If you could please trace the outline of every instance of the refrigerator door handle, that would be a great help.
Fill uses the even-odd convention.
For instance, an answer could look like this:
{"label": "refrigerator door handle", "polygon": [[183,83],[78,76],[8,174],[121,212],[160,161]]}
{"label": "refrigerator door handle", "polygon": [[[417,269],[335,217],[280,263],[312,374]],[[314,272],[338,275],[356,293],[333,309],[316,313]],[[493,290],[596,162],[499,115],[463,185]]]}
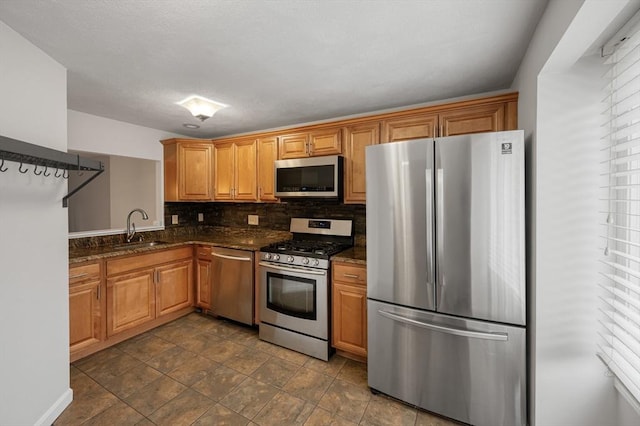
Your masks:
{"label": "refrigerator door handle", "polygon": [[434,220],[432,212],[433,212],[434,193],[433,180],[433,168],[425,169],[426,191],[426,210],[427,214],[426,225],[427,249],[427,278],[430,282],[427,284],[435,285],[435,274],[433,261],[434,255]]}
{"label": "refrigerator door handle", "polygon": [[431,330],[445,333],[464,337],[475,338],[487,340],[506,341],[508,340],[508,334],[504,333],[492,333],[472,331],[442,326],[423,322],[390,312],[382,310],[378,310],[379,314],[388,318],[411,325]]}
{"label": "refrigerator door handle", "polygon": [[444,253],[444,171],[442,167],[441,154],[438,148],[438,142],[436,142],[435,157],[435,182],[436,206],[435,211],[436,233],[436,268],[437,272],[436,293],[436,301],[435,299],[436,308],[438,308],[445,285],[445,279],[440,262],[442,254]]}

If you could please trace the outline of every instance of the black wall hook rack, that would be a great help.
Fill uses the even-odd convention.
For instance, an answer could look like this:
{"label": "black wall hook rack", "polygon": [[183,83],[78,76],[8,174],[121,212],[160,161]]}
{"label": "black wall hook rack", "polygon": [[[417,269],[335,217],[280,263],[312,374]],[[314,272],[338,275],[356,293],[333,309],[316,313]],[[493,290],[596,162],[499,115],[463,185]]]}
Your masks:
{"label": "black wall hook rack", "polygon": [[78,155],[68,153],[2,136],[0,134],[0,156],[3,160],[2,164],[6,167],[4,160],[20,163],[20,170],[23,164],[30,164],[35,165],[34,173],[38,166],[44,167],[45,176],[50,176],[51,173],[46,174],[47,168],[53,168],[66,171],[72,170],[79,171],[94,171],[95,173],[63,197],[63,207],[67,207],[69,198],[101,174],[104,170],[104,166],[102,162],[81,157]]}

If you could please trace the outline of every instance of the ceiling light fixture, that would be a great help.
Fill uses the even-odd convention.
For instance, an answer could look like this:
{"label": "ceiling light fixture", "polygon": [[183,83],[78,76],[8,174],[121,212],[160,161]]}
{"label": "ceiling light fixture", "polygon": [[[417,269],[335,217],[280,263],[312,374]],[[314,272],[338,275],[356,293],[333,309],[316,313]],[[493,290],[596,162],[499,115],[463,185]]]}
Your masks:
{"label": "ceiling light fixture", "polygon": [[220,109],[227,107],[227,105],[201,97],[201,96],[194,95],[187,98],[182,101],[178,102],[178,104],[189,110],[193,116],[203,121],[213,116]]}
{"label": "ceiling light fixture", "polygon": [[185,123],[184,122],[183,127],[190,129],[199,129],[200,127],[199,125],[190,123]]}

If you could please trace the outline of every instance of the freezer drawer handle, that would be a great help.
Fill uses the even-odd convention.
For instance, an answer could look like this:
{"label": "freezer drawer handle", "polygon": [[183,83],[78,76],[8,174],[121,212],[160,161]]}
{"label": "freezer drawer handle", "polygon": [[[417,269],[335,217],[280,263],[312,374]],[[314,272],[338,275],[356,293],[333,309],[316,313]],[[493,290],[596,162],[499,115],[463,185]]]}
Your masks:
{"label": "freezer drawer handle", "polygon": [[505,333],[488,333],[464,330],[453,328],[440,326],[433,324],[426,323],[409,318],[393,313],[381,310],[377,310],[380,314],[391,319],[412,325],[432,330],[454,335],[488,340],[507,341],[509,336]]}
{"label": "freezer drawer handle", "polygon": [[326,275],[326,271],[317,271],[306,269],[297,269],[284,267],[266,263],[261,262],[260,261],[259,266],[267,267],[276,270],[297,273],[301,273],[315,275]]}
{"label": "freezer drawer handle", "polygon": [[240,257],[224,255],[216,253],[212,251],[211,254],[215,257],[222,258],[230,260],[247,261],[251,261],[251,258],[249,257]]}

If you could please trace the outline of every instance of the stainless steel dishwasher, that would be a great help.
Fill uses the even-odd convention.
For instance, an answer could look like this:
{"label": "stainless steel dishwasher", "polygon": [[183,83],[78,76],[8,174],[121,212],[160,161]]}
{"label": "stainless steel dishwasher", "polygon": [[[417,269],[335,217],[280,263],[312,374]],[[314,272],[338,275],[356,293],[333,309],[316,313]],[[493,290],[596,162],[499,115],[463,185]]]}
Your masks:
{"label": "stainless steel dishwasher", "polygon": [[213,247],[211,252],[212,258],[212,287],[211,310],[212,314],[250,325],[253,323],[254,300],[254,279],[253,252],[241,250]]}

